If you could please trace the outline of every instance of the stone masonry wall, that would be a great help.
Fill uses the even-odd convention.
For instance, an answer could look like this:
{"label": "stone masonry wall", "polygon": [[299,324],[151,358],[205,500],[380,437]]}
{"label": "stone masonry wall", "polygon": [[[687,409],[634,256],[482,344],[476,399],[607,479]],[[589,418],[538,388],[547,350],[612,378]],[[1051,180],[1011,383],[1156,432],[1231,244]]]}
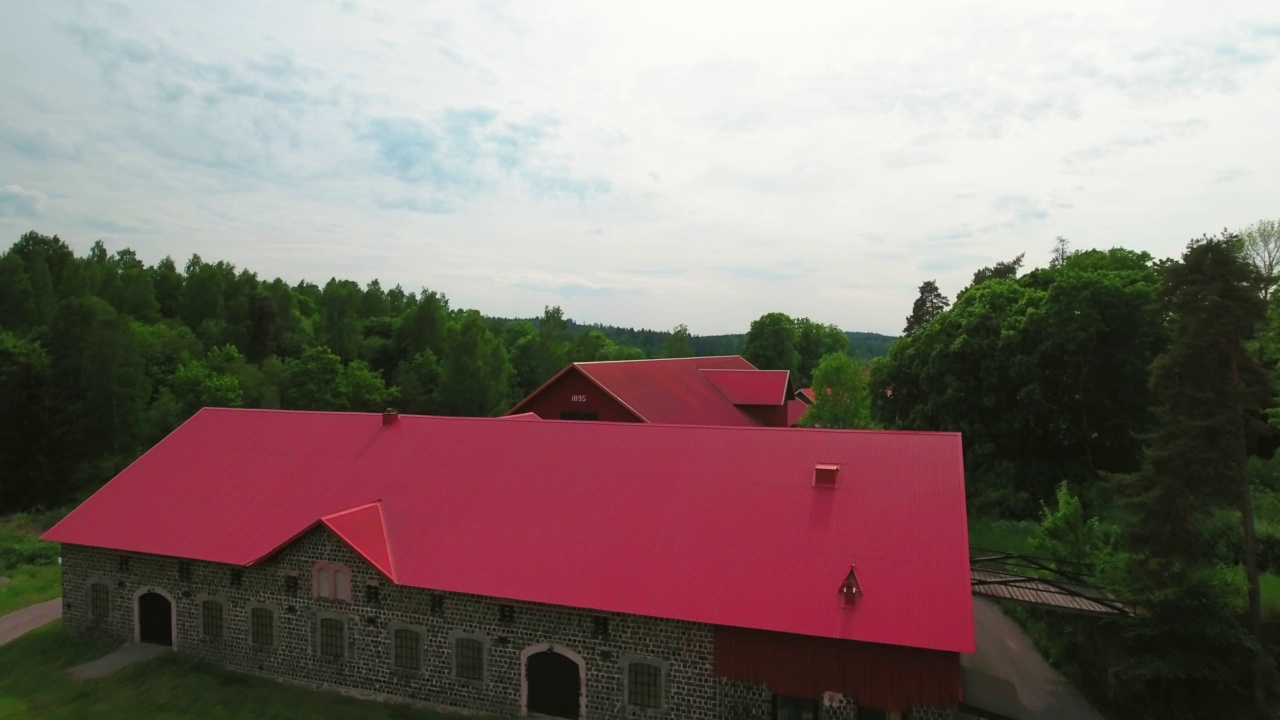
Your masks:
{"label": "stone masonry wall", "polygon": [[[764,720],[772,717],[772,696],[763,685],[718,679],[713,672],[713,635],[711,625],[577,609],[396,586],[323,527],[310,532],[268,561],[250,568],[145,555],[133,555],[74,545],[63,545],[63,624],[71,633],[96,633],[126,641],[135,641],[136,597],[151,590],[170,597],[176,612],[175,650],[184,654],[236,670],[355,695],[392,697],[426,704],[510,716],[522,714],[522,651],[554,646],[557,652],[580,659],[585,668],[585,718],[632,720]],[[662,710],[640,709],[624,703],[625,660],[638,657],[655,661],[666,669]],[[351,570],[351,603],[312,597],[312,566],[319,561],[341,563]],[[459,634],[480,638],[485,644],[485,680],[460,680],[454,673],[454,640]],[[394,669],[392,639],[395,628],[415,629],[422,635],[421,671]],[[318,621],[325,617],[343,618],[347,626],[346,656],[339,660],[319,655]],[[267,648],[250,643],[250,609],[263,606],[275,612],[275,643]],[[223,637],[207,639],[201,631],[201,602],[207,598],[223,602]],[[108,618],[95,621],[90,607],[90,586],[98,581],[111,588]],[[827,700],[822,715],[830,720],[854,720],[857,709],[851,702]],[[600,617],[607,617],[608,635],[598,636]]]}

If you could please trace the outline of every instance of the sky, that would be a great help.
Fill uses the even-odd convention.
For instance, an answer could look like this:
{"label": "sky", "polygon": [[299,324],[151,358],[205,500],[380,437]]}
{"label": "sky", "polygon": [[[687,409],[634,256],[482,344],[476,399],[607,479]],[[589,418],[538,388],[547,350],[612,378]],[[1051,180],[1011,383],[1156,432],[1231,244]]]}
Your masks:
{"label": "sky", "polygon": [[1280,2],[981,2],[524,1],[222,0],[216,3],[13,1],[0,6],[0,248],[30,229],[61,236],[80,254],[100,238],[111,251],[128,246],[149,264],[169,255],[181,266],[192,253],[293,282],[342,278],[444,292],[453,304],[497,316],[530,317],[555,304],[574,320],[664,330],[684,322],[695,335],[740,332],[765,312],[780,311],[853,330],[898,334],[921,282],[932,279],[952,298],[977,269],[1025,252],[1027,267],[1045,265],[1058,235],[1077,249],[1124,246],[1171,258],[1193,238],[1280,215]]}

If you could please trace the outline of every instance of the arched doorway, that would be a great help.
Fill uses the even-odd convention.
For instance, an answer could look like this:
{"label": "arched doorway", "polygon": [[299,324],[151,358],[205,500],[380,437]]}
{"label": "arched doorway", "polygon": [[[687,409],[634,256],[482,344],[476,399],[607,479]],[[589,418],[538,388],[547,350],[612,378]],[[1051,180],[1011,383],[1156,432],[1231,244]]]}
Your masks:
{"label": "arched doorway", "polygon": [[154,591],[141,593],[137,601],[138,637],[139,642],[173,647],[173,607],[170,599]]}
{"label": "arched doorway", "polygon": [[527,692],[527,703],[526,708],[528,713],[577,720],[580,716],[582,703],[581,666],[574,659],[550,647],[528,655],[525,661],[525,676]]}

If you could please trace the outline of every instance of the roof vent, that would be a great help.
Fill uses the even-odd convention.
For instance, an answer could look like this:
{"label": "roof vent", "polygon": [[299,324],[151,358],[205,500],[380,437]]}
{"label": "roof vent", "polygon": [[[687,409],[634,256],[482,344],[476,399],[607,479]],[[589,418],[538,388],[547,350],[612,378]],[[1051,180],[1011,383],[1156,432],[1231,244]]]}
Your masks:
{"label": "roof vent", "polygon": [[840,588],[840,592],[846,604],[853,604],[862,593],[861,588],[856,575],[855,566],[851,564],[849,571],[845,579]]}
{"label": "roof vent", "polygon": [[394,424],[398,418],[398,414],[396,410],[392,408],[387,408],[382,415],[382,422],[383,426],[388,426]]}
{"label": "roof vent", "polygon": [[835,487],[837,482],[837,478],[840,468],[839,464],[828,464],[820,463],[815,465],[814,472],[814,487]]}

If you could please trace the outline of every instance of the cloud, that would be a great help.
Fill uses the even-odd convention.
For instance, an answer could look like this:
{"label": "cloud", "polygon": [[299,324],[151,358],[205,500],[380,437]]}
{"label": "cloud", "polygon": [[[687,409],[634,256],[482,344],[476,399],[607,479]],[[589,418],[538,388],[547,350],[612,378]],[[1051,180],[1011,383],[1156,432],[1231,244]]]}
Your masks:
{"label": "cloud", "polygon": [[811,274],[808,270],[798,268],[768,267],[754,267],[738,266],[736,267],[722,267],[716,268],[717,271],[742,280],[776,283],[789,282],[800,279]]}
{"label": "cloud", "polygon": [[1024,224],[1041,221],[1047,219],[1049,215],[1048,211],[1040,204],[1023,195],[1007,195],[994,200],[991,208],[1003,216],[1010,217],[1013,224]]}
{"label": "cloud", "polygon": [[556,296],[566,298],[601,298],[639,295],[648,293],[646,289],[638,287],[629,287],[617,285],[580,282],[530,281],[515,282],[515,287],[540,293],[550,293]]}
{"label": "cloud", "polygon": [[555,120],[520,123],[499,121],[499,113],[486,107],[460,109],[451,108],[428,120],[411,117],[377,117],[368,121],[358,137],[373,147],[379,170],[405,183],[436,191],[445,197],[468,198],[497,187],[512,178],[519,179],[534,197],[576,196],[580,198],[609,191],[610,183],[598,178],[577,176],[553,159],[543,145],[556,126]]}
{"label": "cloud", "polygon": [[41,215],[44,206],[48,198],[46,194],[17,185],[5,185],[0,187],[0,216],[19,217],[35,217]]}
{"label": "cloud", "polygon": [[1197,118],[1154,125],[1150,131],[1145,133],[1124,135],[1103,143],[1096,144],[1070,153],[1064,157],[1064,163],[1073,166],[1080,166],[1111,158],[1135,150],[1155,146],[1169,141],[1188,137],[1209,127],[1204,120]]}
{"label": "cloud", "polygon": [[442,214],[454,211],[456,206],[440,198],[401,197],[390,199],[379,199],[374,201],[377,206],[386,209],[397,209],[432,214]]}
{"label": "cloud", "polygon": [[1254,174],[1251,170],[1237,167],[1220,169],[1215,175],[1211,183],[1216,184],[1231,183]]}
{"label": "cloud", "polygon": [[949,272],[962,269],[975,268],[979,267],[984,260],[983,256],[972,254],[957,254],[953,255],[942,255],[919,262],[916,266],[917,270],[924,273],[941,272]]}

